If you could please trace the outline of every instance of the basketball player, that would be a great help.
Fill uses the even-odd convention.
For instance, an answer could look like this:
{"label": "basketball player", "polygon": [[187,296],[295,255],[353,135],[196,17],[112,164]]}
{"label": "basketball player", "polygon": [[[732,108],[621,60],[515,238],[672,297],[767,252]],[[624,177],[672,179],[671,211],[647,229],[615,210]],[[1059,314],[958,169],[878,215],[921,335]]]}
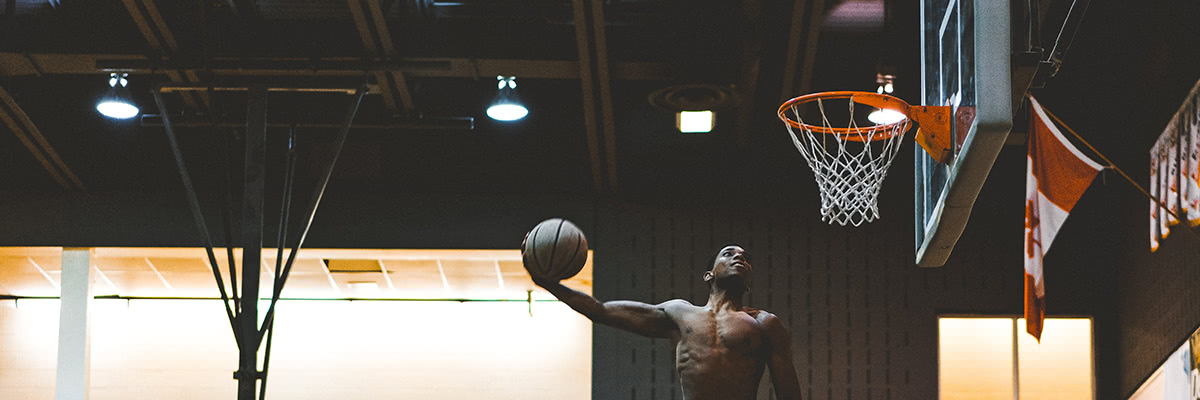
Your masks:
{"label": "basketball player", "polygon": [[710,287],[708,302],[701,307],[681,299],[670,300],[656,305],[624,300],[601,302],[591,296],[566,287],[558,282],[534,276],[534,282],[592,321],[652,338],[668,338],[676,343],[676,364],[685,400],[752,400],[757,398],[757,389],[765,367],[769,367],[778,400],[800,399],[800,386],[793,366],[789,334],[779,319],[771,313],[743,306],[742,298],[752,281],[753,269],[743,247],[730,245],[718,250],[703,277]]}

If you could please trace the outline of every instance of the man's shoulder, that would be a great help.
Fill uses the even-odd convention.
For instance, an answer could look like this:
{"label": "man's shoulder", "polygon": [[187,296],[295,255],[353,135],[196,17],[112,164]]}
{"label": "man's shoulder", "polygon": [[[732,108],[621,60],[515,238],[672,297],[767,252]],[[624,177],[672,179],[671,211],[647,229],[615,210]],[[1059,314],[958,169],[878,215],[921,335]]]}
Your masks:
{"label": "man's shoulder", "polygon": [[664,308],[689,309],[699,308],[690,302],[686,300],[682,299],[671,299],[673,300],[667,300],[659,305]]}
{"label": "man's shoulder", "polygon": [[774,324],[781,323],[776,315],[767,311],[763,310],[746,307],[745,312],[759,322],[765,325]]}
{"label": "man's shoulder", "polygon": [[701,308],[684,299],[672,299],[659,304],[659,308],[670,314],[683,314],[696,311]]}

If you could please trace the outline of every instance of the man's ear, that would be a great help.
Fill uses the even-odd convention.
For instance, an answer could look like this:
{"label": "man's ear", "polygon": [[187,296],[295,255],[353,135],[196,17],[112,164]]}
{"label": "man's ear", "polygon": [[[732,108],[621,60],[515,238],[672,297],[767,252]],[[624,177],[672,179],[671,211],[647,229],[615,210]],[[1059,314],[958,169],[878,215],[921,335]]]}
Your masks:
{"label": "man's ear", "polygon": [[705,271],[703,275],[703,281],[707,283],[708,282],[712,281],[713,278],[714,280],[714,276],[711,271]]}

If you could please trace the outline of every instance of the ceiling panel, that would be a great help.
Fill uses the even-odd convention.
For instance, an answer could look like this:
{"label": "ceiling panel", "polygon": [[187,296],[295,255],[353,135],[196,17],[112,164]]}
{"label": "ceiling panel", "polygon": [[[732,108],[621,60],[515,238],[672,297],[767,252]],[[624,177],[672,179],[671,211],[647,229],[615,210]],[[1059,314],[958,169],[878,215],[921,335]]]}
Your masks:
{"label": "ceiling panel", "polygon": [[494,293],[500,290],[498,277],[494,261],[484,260],[442,260],[441,264],[447,279],[449,290],[453,293]]}
{"label": "ceiling panel", "polygon": [[172,296],[187,297],[220,297],[219,292],[211,272],[180,272],[166,271],[162,273],[164,279],[172,286]]}
{"label": "ceiling panel", "polygon": [[[29,261],[29,257],[11,256],[0,256],[0,265],[4,265],[0,270],[0,283],[13,295],[36,296],[52,296],[58,293],[56,285],[58,284],[57,275],[45,275],[38,271]],[[51,280],[46,279],[49,276]]]}
{"label": "ceiling panel", "polygon": [[162,257],[147,257],[151,264],[161,273],[173,272],[184,273],[209,272],[211,270],[206,260],[198,258],[184,258]]}
{"label": "ceiling panel", "polygon": [[391,279],[398,297],[433,297],[444,298],[448,296],[443,284],[442,276],[438,268],[436,260],[384,260],[384,266],[389,270]]}
{"label": "ceiling panel", "polygon": [[344,296],[335,292],[330,283],[320,259],[298,259],[294,261],[282,293],[282,297],[315,298],[339,298]]}
{"label": "ceiling panel", "polygon": [[[298,254],[282,294],[284,298],[483,299],[525,300],[528,290],[534,290],[535,299],[552,299],[550,295],[533,284],[523,268],[518,250],[461,250],[309,249]],[[219,297],[220,293],[203,249],[165,248],[96,248],[92,260],[94,280],[93,293],[98,296],[147,297]],[[0,295],[37,296],[56,296],[61,270],[61,248],[0,248]],[[272,292],[274,253],[263,259],[260,277],[260,296],[269,297]],[[591,293],[590,258],[580,275],[564,282],[570,287]],[[221,277],[228,293],[232,295],[226,251],[214,249]],[[235,248],[236,278],[241,281],[241,250]],[[333,269],[327,273],[326,261]],[[34,263],[40,266],[45,273],[39,272]]]}

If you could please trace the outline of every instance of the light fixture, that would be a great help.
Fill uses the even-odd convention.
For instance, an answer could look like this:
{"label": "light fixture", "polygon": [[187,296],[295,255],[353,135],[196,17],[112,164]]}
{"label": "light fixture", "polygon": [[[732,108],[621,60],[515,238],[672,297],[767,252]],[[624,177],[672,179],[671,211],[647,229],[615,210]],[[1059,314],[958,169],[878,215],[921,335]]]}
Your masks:
{"label": "light fixture", "polygon": [[680,133],[707,133],[712,131],[714,123],[714,113],[710,110],[700,110],[696,111],[681,111],[677,113],[677,128]]}
{"label": "light fixture", "polygon": [[524,118],[528,113],[528,109],[522,105],[517,95],[516,90],[515,76],[506,77],[501,75],[497,76],[498,82],[498,95],[487,110],[487,115],[491,118],[500,121],[514,121]]}
{"label": "light fixture", "polygon": [[96,108],[98,112],[107,117],[117,119],[128,119],[137,116],[139,112],[139,108],[131,102],[127,87],[128,82],[126,73],[111,73],[109,81],[110,87],[104,97],[97,103]]}
{"label": "light fixture", "polygon": [[876,74],[876,82],[878,86],[877,93],[882,94],[892,94],[894,91],[894,85],[895,75],[881,72]]}
{"label": "light fixture", "polygon": [[[878,125],[883,125],[896,123],[902,121],[907,118],[903,113],[895,110],[887,109],[877,109],[872,112],[867,117],[869,121]],[[888,73],[879,72],[876,76],[876,82],[878,87],[876,92],[880,94],[892,94],[894,91],[894,85],[895,75]]]}

